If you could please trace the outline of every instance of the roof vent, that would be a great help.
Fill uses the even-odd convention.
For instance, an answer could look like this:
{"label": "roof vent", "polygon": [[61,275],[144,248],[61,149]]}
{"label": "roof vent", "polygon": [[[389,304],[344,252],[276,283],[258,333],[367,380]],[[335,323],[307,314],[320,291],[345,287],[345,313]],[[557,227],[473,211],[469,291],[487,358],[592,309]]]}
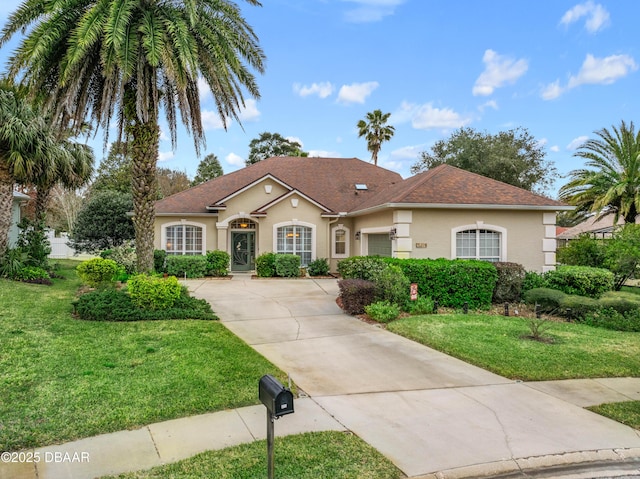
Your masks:
{"label": "roof vent", "polygon": [[363,191],[368,190],[368,188],[366,184],[360,183],[356,183],[355,185],[355,189],[359,191]]}

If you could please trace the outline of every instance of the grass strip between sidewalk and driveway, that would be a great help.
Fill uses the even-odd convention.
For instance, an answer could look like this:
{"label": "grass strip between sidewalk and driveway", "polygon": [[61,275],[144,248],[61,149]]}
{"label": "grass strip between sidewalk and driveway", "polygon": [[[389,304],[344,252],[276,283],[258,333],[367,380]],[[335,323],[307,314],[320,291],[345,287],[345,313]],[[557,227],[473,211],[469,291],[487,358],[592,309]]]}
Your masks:
{"label": "grass strip between sidewalk and driveway", "polygon": [[259,378],[265,374],[272,374],[284,381],[286,375],[216,321],[178,320],[128,322],[92,322],[73,319],[71,305],[80,284],[74,269],[78,262],[65,260],[58,272],[66,279],[54,279],[54,286],[28,284],[0,279],[0,416],[0,451],[10,451],[53,444],[120,430],[130,429],[165,420],[259,403],[257,393]]}
{"label": "grass strip between sidewalk and driveway", "polygon": [[538,381],[577,378],[640,377],[640,333],[613,331],[579,324],[554,322],[545,334],[551,338],[552,342],[541,342],[522,338],[531,332],[528,323],[529,319],[494,315],[466,314],[438,314],[404,318],[390,323],[387,328],[393,332],[445,353],[513,380]]}
{"label": "grass strip between sidewalk and driveway", "polygon": [[611,403],[603,404],[586,408],[592,411],[634,428],[640,430],[640,401],[626,401],[628,402]]}
{"label": "grass strip between sidewalk and driveway", "polygon": [[[274,462],[275,476],[280,479],[399,479],[406,476],[372,447],[353,434],[341,432],[316,432],[275,438],[274,447]],[[209,477],[219,479],[255,479],[267,477],[267,464],[266,441],[262,440],[217,451],[209,451],[179,462],[162,466],[150,470],[105,477],[101,479],[188,479]]]}

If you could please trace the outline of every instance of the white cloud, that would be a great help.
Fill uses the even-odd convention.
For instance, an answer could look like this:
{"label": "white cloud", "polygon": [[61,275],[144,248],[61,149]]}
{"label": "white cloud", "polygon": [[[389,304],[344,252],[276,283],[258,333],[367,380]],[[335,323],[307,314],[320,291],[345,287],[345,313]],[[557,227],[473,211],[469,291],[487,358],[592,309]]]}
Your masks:
{"label": "white cloud", "polygon": [[572,151],[577,149],[585,142],[590,138],[587,136],[579,136],[571,141],[566,147],[566,149]]}
{"label": "white cloud", "polygon": [[357,4],[357,7],[345,12],[344,17],[347,22],[356,23],[361,23],[376,22],[381,20],[386,16],[393,15],[396,9],[399,5],[403,4],[405,0],[342,0],[344,1]]}
{"label": "white cloud", "polygon": [[167,161],[173,158],[174,158],[174,152],[172,151],[169,151],[165,152],[159,152],[158,157],[158,161],[161,162]]}
{"label": "white cloud", "polygon": [[305,147],[304,146],[304,144],[300,138],[292,136],[289,136],[285,137],[285,139],[291,142],[296,142],[301,145],[301,148]]}
{"label": "white cloud", "polygon": [[370,82],[360,83],[354,83],[350,85],[343,85],[340,89],[338,95],[338,101],[344,103],[359,103],[364,104],[366,99],[379,85],[379,83],[375,81]]}
{"label": "white cloud", "polygon": [[257,107],[257,101],[254,99],[249,99],[245,100],[245,106],[240,108],[239,117],[242,122],[248,121],[257,121],[261,114]]}
{"label": "white cloud", "polygon": [[559,97],[563,93],[565,89],[560,86],[560,81],[556,80],[555,82],[551,83],[544,88],[541,93],[541,97],[545,100],[551,100]]}
{"label": "white cloud", "polygon": [[329,82],[314,83],[309,86],[296,83],[293,86],[294,92],[300,96],[305,97],[311,95],[316,95],[322,99],[326,98],[332,94],[334,90],[334,86]]}
{"label": "white cloud", "polygon": [[[202,110],[201,115],[202,125],[204,130],[209,130],[224,129],[224,124],[220,117],[218,112],[214,110]],[[230,125],[231,121],[227,118],[227,127]]]}
{"label": "white cloud", "polygon": [[478,107],[479,112],[484,112],[487,108],[491,108],[495,110],[499,109],[497,102],[495,100],[491,100],[484,103]]}
{"label": "white cloud", "polygon": [[307,153],[309,153],[309,157],[326,158],[340,158],[343,156],[338,152],[331,151],[325,150],[311,150]]}
{"label": "white cloud", "polygon": [[245,166],[245,160],[241,157],[238,155],[234,153],[230,153],[225,157],[225,161],[229,164],[235,166]]}
{"label": "white cloud", "polygon": [[569,79],[568,88],[573,88],[582,84],[610,84],[634,71],[638,69],[638,65],[630,55],[613,55],[603,58],[597,58],[588,53],[577,76],[573,76]]}
{"label": "white cloud", "polygon": [[426,151],[427,147],[426,143],[421,145],[412,145],[403,147],[392,151],[390,155],[391,158],[399,160],[408,160],[406,159],[416,160],[421,152]]}
{"label": "white cloud", "polygon": [[471,117],[464,117],[450,108],[434,108],[431,102],[421,105],[412,104],[407,102],[403,102],[398,110],[392,114],[391,118],[395,124],[410,121],[413,128],[422,130],[433,129],[453,129],[461,127],[471,122]]}
{"label": "white cloud", "polygon": [[528,68],[528,62],[524,59],[516,60],[510,57],[500,54],[488,48],[483,55],[483,61],[485,64],[485,69],[480,75],[476,81],[473,88],[473,96],[487,96],[492,94],[494,90],[507,84],[512,84],[526,72]]}
{"label": "white cloud", "polygon": [[554,152],[558,152],[560,151],[560,147],[556,145],[549,147],[550,151]]}
{"label": "white cloud", "polygon": [[207,83],[204,78],[200,76],[198,79],[197,83],[199,92],[200,100],[202,102],[206,101],[212,98],[212,94],[210,89]]}
{"label": "white cloud", "polygon": [[587,2],[576,5],[565,13],[561,19],[560,23],[567,26],[580,20],[581,18],[586,17],[585,23],[585,27],[588,32],[593,34],[606,27],[610,24],[610,13],[600,4],[595,4],[592,0],[588,0]]}

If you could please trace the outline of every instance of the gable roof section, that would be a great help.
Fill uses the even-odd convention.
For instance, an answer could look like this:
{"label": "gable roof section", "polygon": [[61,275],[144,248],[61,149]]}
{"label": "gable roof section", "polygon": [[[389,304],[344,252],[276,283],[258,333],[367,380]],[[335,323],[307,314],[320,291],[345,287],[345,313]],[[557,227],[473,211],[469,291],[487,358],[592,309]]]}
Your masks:
{"label": "gable roof section", "polygon": [[265,215],[267,210],[273,206],[288,198],[292,196],[297,195],[316,206],[317,207],[322,210],[322,216],[331,216],[336,214],[328,208],[301,192],[296,189],[294,189],[284,193],[278,197],[271,201],[261,206],[255,210],[252,214],[261,215]]}
{"label": "gable roof section", "polygon": [[[207,208],[239,192],[249,185],[269,175],[323,206],[330,212],[334,213],[351,211],[364,201],[403,181],[399,174],[355,158],[273,157],[170,196],[156,202],[156,215],[187,214],[209,214]],[[356,192],[355,183],[367,183],[368,190]]]}
{"label": "gable roof section", "polygon": [[554,210],[574,209],[560,202],[505,183],[457,168],[449,165],[443,164],[409,178],[376,195],[360,205],[354,213],[365,213],[371,210],[388,207],[396,207],[404,205],[415,207],[442,207],[463,206],[467,207],[537,209]]}

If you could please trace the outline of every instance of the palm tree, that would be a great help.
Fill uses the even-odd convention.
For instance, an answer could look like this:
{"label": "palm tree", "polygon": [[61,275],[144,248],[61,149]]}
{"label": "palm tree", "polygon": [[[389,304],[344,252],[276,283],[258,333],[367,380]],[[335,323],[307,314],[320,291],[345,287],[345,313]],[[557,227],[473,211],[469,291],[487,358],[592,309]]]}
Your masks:
{"label": "palm tree", "polygon": [[391,114],[387,113],[383,114],[381,110],[378,109],[366,114],[366,120],[360,120],[357,125],[359,132],[358,137],[365,137],[368,151],[372,153],[372,162],[377,165],[378,154],[381,148],[382,143],[390,140],[393,136],[395,131],[395,127],[386,124]]}
{"label": "palm tree", "polygon": [[6,83],[1,83],[0,88],[0,256],[4,255],[8,247],[8,233],[11,223],[11,213],[14,187],[17,182],[26,182],[40,172],[44,172],[54,168],[54,159],[58,153],[58,148],[42,115],[40,115]]}
{"label": "palm tree", "polygon": [[640,211],[640,131],[636,135],[633,122],[628,125],[622,121],[619,128],[613,126],[611,131],[605,128],[594,133],[600,138],[587,140],[574,155],[586,159],[587,168],[574,170],[570,174],[571,180],[559,190],[561,199],[577,207],[578,212],[598,212],[600,217],[610,213],[614,213],[614,225],[622,215],[626,223],[635,223],[636,217]]}
{"label": "palm tree", "polygon": [[[0,47],[18,32],[27,32],[10,60],[9,74],[25,83],[32,92],[51,91],[50,104],[56,118],[63,118],[67,112],[77,126],[88,117],[104,130],[106,144],[110,120],[116,114],[118,137],[129,143],[133,162],[132,173],[133,211],[139,272],[153,269],[153,223],[155,214],[156,174],[160,131],[159,114],[163,108],[175,149],[178,111],[187,131],[192,133],[197,155],[205,142],[201,119],[198,80],[201,76],[211,89],[218,113],[224,124],[231,118],[239,121],[239,113],[244,103],[244,91],[255,98],[260,96],[252,70],[264,71],[264,56],[254,32],[242,16],[239,7],[231,0],[195,0],[162,2],[147,0],[60,0],[53,2],[26,0],[10,17],[0,36]],[[257,0],[244,0],[251,5],[260,5]]]}

